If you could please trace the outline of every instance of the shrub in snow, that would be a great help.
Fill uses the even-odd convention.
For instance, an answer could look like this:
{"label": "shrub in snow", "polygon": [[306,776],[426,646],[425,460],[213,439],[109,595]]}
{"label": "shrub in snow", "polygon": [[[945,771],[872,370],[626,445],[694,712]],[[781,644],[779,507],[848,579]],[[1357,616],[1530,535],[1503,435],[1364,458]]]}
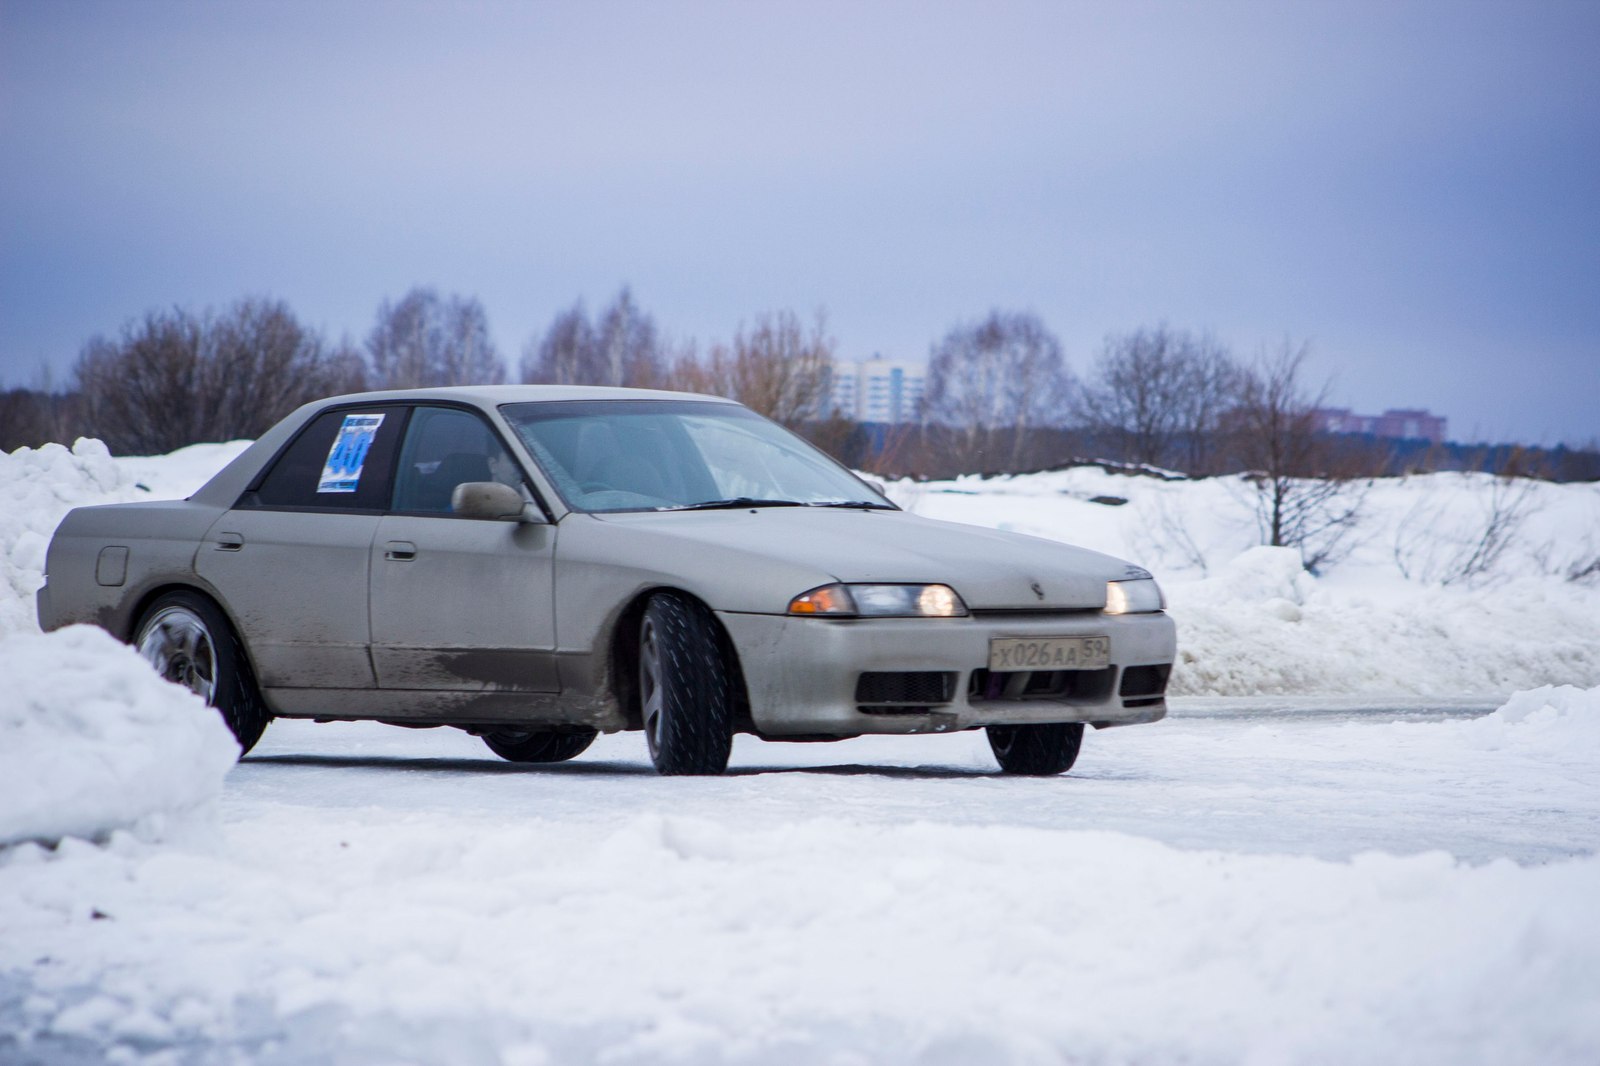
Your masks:
{"label": "shrub in snow", "polygon": [[238,755],[238,746],[217,713],[187,690],[162,680],[136,652],[95,627],[75,626],[51,634],[23,633],[0,637],[0,798],[0,844],[74,836],[96,838],[120,827],[156,833],[175,816],[185,819],[209,806]]}

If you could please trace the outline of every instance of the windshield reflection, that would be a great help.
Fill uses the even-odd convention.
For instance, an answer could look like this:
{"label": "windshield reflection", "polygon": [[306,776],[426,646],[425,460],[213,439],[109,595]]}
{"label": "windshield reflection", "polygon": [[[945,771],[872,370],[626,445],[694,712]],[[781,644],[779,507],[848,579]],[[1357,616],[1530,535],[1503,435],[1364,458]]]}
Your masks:
{"label": "windshield reflection", "polygon": [[892,503],[803,439],[741,406],[713,401],[639,400],[593,400],[511,404],[500,409],[570,508],[587,512],[730,509],[740,507],[808,506],[895,510]]}

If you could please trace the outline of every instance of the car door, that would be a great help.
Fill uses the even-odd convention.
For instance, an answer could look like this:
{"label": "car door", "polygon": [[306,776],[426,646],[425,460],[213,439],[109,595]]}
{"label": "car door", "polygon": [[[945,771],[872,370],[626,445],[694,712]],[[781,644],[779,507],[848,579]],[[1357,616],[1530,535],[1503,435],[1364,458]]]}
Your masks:
{"label": "car door", "polygon": [[370,559],[372,657],[380,688],[466,692],[557,692],[560,688],[556,669],[553,570],[557,528],[553,525],[459,518],[450,511],[453,487],[463,482],[497,480],[516,486],[526,499],[534,499],[511,453],[481,414],[461,407],[419,406],[412,412],[396,469],[391,512],[379,520]]}
{"label": "car door", "polygon": [[406,410],[394,406],[335,409],[315,417],[208,532],[196,555],[197,573],[213,586],[242,634],[264,689],[372,689],[377,685],[369,654],[368,571],[371,546],[390,493],[393,461]]}

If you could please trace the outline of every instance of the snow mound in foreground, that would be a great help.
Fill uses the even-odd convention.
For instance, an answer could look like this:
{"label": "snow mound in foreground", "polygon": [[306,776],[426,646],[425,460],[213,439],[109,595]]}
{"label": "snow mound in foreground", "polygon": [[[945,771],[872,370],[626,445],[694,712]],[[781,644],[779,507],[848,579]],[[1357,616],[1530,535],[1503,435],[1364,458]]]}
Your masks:
{"label": "snow mound in foreground", "polygon": [[1488,716],[1457,724],[1464,736],[1477,746],[1492,749],[1512,747],[1546,750],[1584,749],[1600,756],[1600,686],[1585,690],[1570,686],[1546,686],[1541,688],[1516,693],[1500,708]]}
{"label": "snow mound in foreground", "polygon": [[875,827],[840,819],[796,820],[777,833],[688,816],[624,815],[603,827],[552,820],[497,822],[458,811],[334,811],[286,806],[272,819],[235,827],[230,848],[204,855],[127,843],[1,856],[0,965],[51,955],[21,1016],[6,1019],[47,1057],[53,1036],[158,1048],[208,1046],[208,1061],[478,1063],[1123,1063],[1590,1063],[1600,1032],[1600,927],[1592,919],[1600,871],[1596,856],[1526,868],[1503,860],[1472,867],[1437,851],[1406,857],[1364,852],[1347,862],[1183,850],[1118,833],[916,823]]}
{"label": "snow mound in foreground", "polygon": [[174,819],[185,820],[204,809],[219,793],[223,778],[238,758],[239,748],[218,714],[189,691],[160,679],[136,652],[95,627],[75,626],[50,634],[15,634],[0,638],[0,738],[0,845],[27,840],[56,840],[66,836],[96,838],[121,827],[157,834]]}

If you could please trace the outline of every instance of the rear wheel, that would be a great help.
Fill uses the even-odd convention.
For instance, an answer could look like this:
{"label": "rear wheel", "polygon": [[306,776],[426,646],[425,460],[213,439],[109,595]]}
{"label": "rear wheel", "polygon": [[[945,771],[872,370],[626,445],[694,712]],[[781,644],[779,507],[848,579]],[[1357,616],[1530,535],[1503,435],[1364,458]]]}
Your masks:
{"label": "rear wheel", "polygon": [[642,723],[653,764],[662,775],[714,775],[724,772],[731,752],[733,707],[728,666],[718,637],[717,624],[707,607],[678,593],[658,593],[649,601],[639,627],[639,692]]}
{"label": "rear wheel", "polygon": [[223,612],[207,597],[192,591],[175,591],[161,596],[145,612],[135,630],[134,645],[165,680],[182,685],[216,708],[241,747],[241,756],[256,745],[270,718],[242,645]]}
{"label": "rear wheel", "polygon": [[993,725],[986,728],[991,748],[1003,772],[1014,774],[1044,776],[1060,774],[1071,768],[1080,750],[1084,729],[1083,723],[1052,723],[1031,725]]}
{"label": "rear wheel", "polygon": [[528,763],[550,763],[570,760],[588,748],[598,734],[594,731],[571,733],[531,730],[500,730],[482,735],[484,742],[496,754],[509,761]]}

